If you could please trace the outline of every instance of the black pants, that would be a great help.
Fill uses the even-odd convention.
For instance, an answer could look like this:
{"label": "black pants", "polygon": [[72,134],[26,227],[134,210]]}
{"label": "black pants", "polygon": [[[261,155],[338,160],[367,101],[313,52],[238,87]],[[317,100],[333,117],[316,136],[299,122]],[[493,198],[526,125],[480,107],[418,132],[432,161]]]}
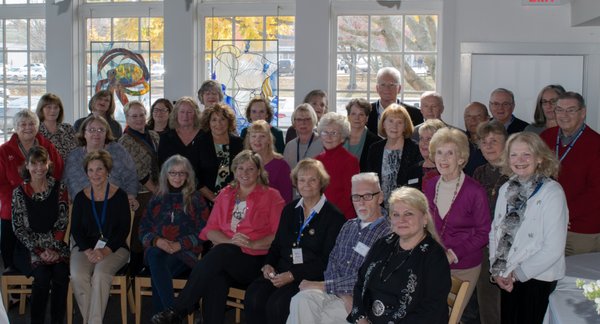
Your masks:
{"label": "black pants", "polygon": [[290,303],[293,296],[299,292],[299,282],[295,281],[278,289],[268,280],[261,277],[253,282],[248,288],[245,295],[244,308],[247,324],[285,324],[289,313]]}
{"label": "black pants", "polygon": [[52,291],[51,304],[51,324],[63,324],[66,311],[66,304],[69,280],[69,266],[65,263],[58,263],[51,265],[40,265],[33,269],[32,275],[34,278],[32,286],[31,303],[31,324],[44,323],[47,303],[50,291]]}
{"label": "black pants", "polygon": [[512,292],[501,291],[501,324],[541,324],[547,309],[549,296],[556,287],[556,281],[548,282],[532,279],[525,282],[515,282]]}
{"label": "black pants", "polygon": [[12,221],[3,219],[0,223],[0,252],[2,255],[2,259],[4,264],[4,268],[14,267],[14,262],[13,258],[14,254],[15,246],[17,240],[12,227]]}
{"label": "black pants", "polygon": [[260,269],[264,262],[264,256],[253,256],[243,253],[238,246],[231,244],[220,244],[215,246],[196,264],[191,273],[184,288],[180,293],[173,306],[174,310],[181,315],[192,313],[197,308],[198,302],[202,297],[204,323],[223,323],[229,287],[235,284],[246,286],[260,275]]}

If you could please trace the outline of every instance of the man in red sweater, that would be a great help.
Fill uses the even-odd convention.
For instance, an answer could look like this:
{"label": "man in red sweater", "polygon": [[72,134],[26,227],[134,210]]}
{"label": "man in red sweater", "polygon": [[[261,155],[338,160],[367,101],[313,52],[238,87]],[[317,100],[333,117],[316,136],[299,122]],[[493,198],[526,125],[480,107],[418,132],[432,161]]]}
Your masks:
{"label": "man in red sweater", "polygon": [[546,130],[541,134],[542,138],[555,153],[561,164],[558,181],[562,186],[566,195],[569,212],[569,228],[566,245],[566,255],[594,252],[600,252],[600,198],[600,139],[600,135],[585,124],[586,108],[583,97],[579,93],[568,92],[560,96],[554,110],[558,126]]}

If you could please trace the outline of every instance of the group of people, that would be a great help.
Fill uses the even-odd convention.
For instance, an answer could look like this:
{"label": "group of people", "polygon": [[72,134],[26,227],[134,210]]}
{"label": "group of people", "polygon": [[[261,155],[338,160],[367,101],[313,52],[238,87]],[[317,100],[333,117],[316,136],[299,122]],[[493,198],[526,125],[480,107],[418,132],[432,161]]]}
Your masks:
{"label": "group of people", "polygon": [[[514,94],[505,88],[494,89],[490,97],[491,119],[485,105],[476,101],[465,108],[465,131],[442,121],[443,98],[435,92],[423,93],[419,109],[398,101],[400,72],[388,67],[378,71],[376,88],[380,98],[375,104],[355,98],[346,105],[346,115],[329,111],[326,92],[312,90],[292,114],[292,126],[286,133],[271,124],[274,112],[268,100],[255,97],[246,107],[247,126],[238,137],[234,110],[222,102],[224,97],[219,82],[205,81],[197,92],[202,110],[193,97],[182,97],[174,103],[160,98],[150,108],[149,119],[143,102],[131,101],[124,108],[126,129],[114,120],[115,101],[111,92],[99,91],[89,102],[90,115],[75,122],[74,127],[62,122],[65,114],[60,99],[52,94],[43,95],[35,113],[24,109],[15,116],[15,134],[0,149],[0,183],[1,251],[5,267],[34,277],[31,305],[32,323],[43,323],[50,290],[52,322],[63,320],[69,280],[85,323],[102,323],[113,276],[126,265],[133,276],[145,267],[152,279],[153,323],[178,323],[201,304],[204,323],[223,323],[229,287],[245,288],[245,318],[247,323],[413,323],[445,323],[448,318],[447,297],[452,276],[470,282],[463,321],[479,316],[482,323],[541,323],[550,294],[565,271],[565,255],[600,251],[600,223],[592,216],[600,181],[595,162],[600,162],[600,136],[585,124],[586,107],[582,96],[554,85],[541,89],[532,126],[514,116]],[[184,276],[188,282],[175,299],[171,279]]]}

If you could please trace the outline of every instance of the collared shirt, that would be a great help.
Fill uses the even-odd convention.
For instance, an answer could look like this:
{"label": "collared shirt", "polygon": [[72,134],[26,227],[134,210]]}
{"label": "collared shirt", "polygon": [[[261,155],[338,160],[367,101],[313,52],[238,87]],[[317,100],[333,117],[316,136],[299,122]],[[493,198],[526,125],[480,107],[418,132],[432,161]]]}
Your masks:
{"label": "collared shirt", "polygon": [[382,216],[361,230],[361,222],[359,218],[355,218],[347,221],[343,226],[339,233],[334,247],[330,254],[328,264],[324,274],[325,282],[325,289],[328,294],[345,295],[352,295],[357,278],[358,271],[364,260],[364,256],[358,253],[355,249],[359,242],[370,248],[378,239],[390,233],[390,226],[384,213]]}
{"label": "collared shirt", "polygon": [[[322,194],[319,201],[311,208],[310,212],[320,213],[321,210],[323,206],[327,200],[324,194]],[[305,199],[301,198],[300,199],[296,205],[295,208],[302,208],[304,211],[304,200]]]}
{"label": "collared shirt", "polygon": [[509,121],[503,124],[505,129],[509,129],[507,128],[511,125],[515,118],[514,115],[511,115],[511,117]]}
{"label": "collared shirt", "polygon": [[565,136],[563,131],[560,127],[559,129],[560,143],[564,146],[569,145],[584,127],[585,125],[585,123],[581,123],[583,124],[570,136]]}

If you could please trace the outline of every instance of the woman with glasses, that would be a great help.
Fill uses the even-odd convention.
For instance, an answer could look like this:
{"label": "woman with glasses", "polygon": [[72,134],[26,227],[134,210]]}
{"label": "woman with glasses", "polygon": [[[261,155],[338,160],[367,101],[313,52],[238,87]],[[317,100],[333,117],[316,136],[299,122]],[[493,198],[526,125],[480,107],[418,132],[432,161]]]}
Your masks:
{"label": "woman with glasses", "polygon": [[284,203],[278,191],[268,186],[268,178],[259,155],[249,150],[244,150],[233,159],[234,181],[222,190],[217,197],[206,226],[202,230],[199,237],[203,240],[209,240],[215,245],[194,267],[183,290],[179,294],[171,308],[155,315],[152,319],[152,323],[159,324],[181,323],[182,318],[197,309],[199,300],[202,299],[203,313],[202,311],[203,323],[224,323],[228,291],[231,286],[247,286],[260,274],[260,268],[264,263],[265,257],[275,235]]}
{"label": "woman with glasses", "polygon": [[150,117],[147,123],[148,128],[156,132],[160,135],[164,134],[170,130],[169,123],[169,119],[170,115],[173,110],[173,106],[171,102],[167,99],[163,98],[159,98],[152,104],[150,112]]}
{"label": "woman with glasses", "polygon": [[343,144],[348,136],[350,131],[350,126],[346,116],[332,112],[324,115],[321,120],[317,129],[323,144],[324,152],[316,156],[315,159],[321,161],[330,177],[330,182],[324,193],[328,200],[342,211],[346,219],[351,219],[356,217],[356,213],[353,205],[350,199],[347,198],[351,196],[351,177],[360,172],[360,168],[358,159],[344,148]]}
{"label": "woman with glasses", "polygon": [[31,149],[36,146],[43,146],[48,151],[50,159],[54,166],[54,175],[57,180],[62,179],[64,163],[59,153],[52,143],[38,132],[39,122],[38,116],[27,108],[16,113],[14,117],[15,132],[6,143],[0,145],[0,216],[1,222],[0,245],[0,250],[5,271],[9,271],[13,270],[13,255],[15,247],[16,239],[11,221],[11,210],[13,194],[13,190],[23,182],[19,169],[25,162],[25,159]]}
{"label": "woman with glasses", "polygon": [[115,120],[114,115],[116,107],[113,94],[110,90],[101,90],[93,95],[88,106],[90,113],[87,117],[80,118],[72,125],[76,133],[80,133],[83,122],[90,116],[97,116],[102,117],[105,119],[111,130],[112,136],[117,140],[122,134],[122,126]]}
{"label": "woman with glasses", "polygon": [[349,101],[346,107],[347,114],[350,125],[350,132],[348,137],[344,143],[344,148],[354,155],[359,161],[360,168],[361,172],[366,172],[368,161],[368,152],[371,145],[376,142],[382,139],[369,130],[366,126],[371,109],[371,104],[366,100],[362,98],[357,98]]}
{"label": "woman with glasses", "polygon": [[291,169],[293,169],[300,160],[307,158],[313,158],[322,152],[323,152],[323,145],[319,136],[314,130],[317,123],[317,116],[313,108],[310,104],[304,103],[297,107],[292,114],[292,123],[297,133],[297,137],[287,142],[284,152],[284,157]]}
{"label": "woman with glasses", "polygon": [[[489,206],[485,190],[479,183],[464,173],[463,169],[469,158],[469,143],[466,135],[463,131],[453,128],[442,128],[433,135],[429,147],[430,155],[435,164],[440,176],[431,179],[423,190],[429,202],[430,211],[441,239],[445,248],[452,275],[462,280],[470,283],[466,296],[466,300],[470,299],[476,284],[480,272],[483,255],[482,250],[487,243],[490,226]],[[466,302],[460,312],[465,309]]]}
{"label": "woman with glasses", "polygon": [[549,296],[556,286],[557,281],[565,275],[565,261],[564,252],[567,233],[568,213],[565,195],[559,183],[552,179],[558,177],[559,161],[537,134],[524,132],[509,137],[504,154],[503,172],[511,178],[500,189],[492,229],[489,236],[490,264],[492,279],[501,289],[501,323],[542,323],[547,308]]}
{"label": "woman with glasses", "polygon": [[409,168],[406,174],[405,180],[401,185],[406,185],[417,189],[422,190],[432,178],[439,175],[434,162],[430,157],[429,146],[431,139],[437,130],[438,130],[447,126],[439,119],[428,119],[419,127],[418,132],[419,136],[418,145],[423,160],[418,162]]}
{"label": "woman with glasses", "polygon": [[202,240],[198,239],[198,234],[203,228],[208,217],[208,209],[204,199],[196,189],[195,178],[193,168],[187,159],[180,155],[174,155],[163,164],[158,183],[158,190],[149,202],[139,227],[139,237],[144,248],[145,262],[149,269],[152,282],[154,314],[172,306],[174,299],[172,279],[193,268],[202,250]]}
{"label": "woman with glasses", "polygon": [[64,180],[67,186],[71,200],[82,190],[89,185],[89,179],[86,175],[86,170],[82,167],[85,156],[91,152],[95,152],[102,149],[107,151],[111,156],[113,161],[114,167],[110,175],[111,182],[127,193],[131,209],[135,210],[140,206],[136,199],[139,189],[139,183],[135,164],[130,154],[122,145],[115,141],[112,131],[104,118],[100,116],[91,115],[84,120],[78,135],[78,139],[81,145],[70,153],[65,164],[65,171]]}
{"label": "woman with glasses", "polygon": [[[274,139],[274,148],[276,152],[282,154],[284,151],[285,145],[283,136],[283,132],[278,128],[272,125],[271,124],[273,120],[274,114],[273,109],[269,102],[265,99],[261,97],[253,99],[248,103],[245,116],[248,122],[251,123],[261,120],[266,121],[270,127],[270,132]],[[241,132],[240,137],[245,140],[248,128],[244,128]]]}
{"label": "woman with glasses", "polygon": [[67,158],[68,154],[77,146],[76,135],[71,125],[67,123],[63,123],[64,113],[63,105],[61,100],[57,95],[50,93],[45,93],[40,99],[37,106],[36,113],[40,121],[39,132],[45,137],[52,142],[60,154],[63,161]]}
{"label": "woman with glasses", "polygon": [[[327,265],[329,255],[334,246],[338,234],[345,220],[344,215],[326,197],[324,193],[330,181],[329,176],[321,162],[313,159],[306,159],[299,162],[292,172],[292,181],[301,197],[286,205],[282,212],[277,232],[261,269],[262,275],[251,284],[246,291],[244,306],[247,324],[281,324],[285,323],[289,314],[290,301],[299,290],[299,285],[304,279],[314,281],[324,281],[323,275]],[[350,201],[350,194],[346,197]]]}
{"label": "woman with glasses", "polygon": [[215,104],[222,102],[224,97],[221,84],[214,80],[205,80],[202,84],[197,93],[198,100],[201,104],[203,109],[213,106]]}
{"label": "woman with glasses", "polygon": [[382,190],[384,193],[384,203],[386,206],[392,191],[402,185],[406,180],[406,173],[409,167],[419,162],[422,158],[419,152],[418,145],[411,140],[412,133],[414,128],[409,114],[403,106],[398,104],[391,104],[384,111],[378,123],[379,134],[385,138],[385,139],[375,143],[369,148],[368,169],[371,172],[376,172],[380,178]]}
{"label": "woman with glasses", "polygon": [[[316,89],[309,92],[304,98],[303,103],[309,104],[314,110],[316,114],[317,119],[315,123],[315,127],[317,125],[323,115],[328,112],[328,103],[327,94],[324,90]],[[288,128],[286,132],[286,136],[285,141],[286,144],[298,136],[297,131],[293,123],[293,115],[292,118],[292,126]]]}
{"label": "woman with glasses", "polygon": [[558,100],[559,96],[565,93],[565,89],[560,85],[548,85],[542,89],[538,95],[534,115],[534,122],[528,126],[523,130],[539,134],[546,129],[557,126],[556,117],[554,111],[554,109]]}

